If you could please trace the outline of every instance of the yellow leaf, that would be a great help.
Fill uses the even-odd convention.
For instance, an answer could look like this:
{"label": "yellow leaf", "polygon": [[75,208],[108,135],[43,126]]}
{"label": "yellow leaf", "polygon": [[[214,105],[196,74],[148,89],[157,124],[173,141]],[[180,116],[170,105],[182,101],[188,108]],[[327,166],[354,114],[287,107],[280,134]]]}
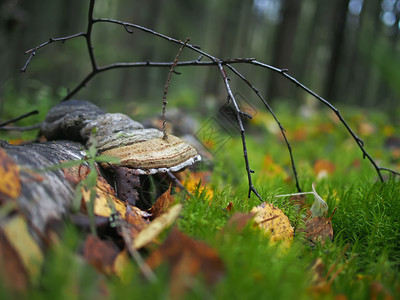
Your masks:
{"label": "yellow leaf", "polygon": [[43,254],[36,242],[32,237],[29,232],[26,221],[22,216],[16,216],[2,226],[2,230],[4,233],[8,241],[18,254],[24,267],[28,273],[30,278],[33,283],[36,283],[39,277],[41,271],[41,267],[43,263]]}
{"label": "yellow leaf", "polygon": [[206,183],[209,182],[209,177],[211,177],[211,172],[189,172],[189,174],[183,184],[187,190],[191,193],[194,193],[198,187],[198,192],[201,193],[205,192],[205,195],[207,199],[211,200],[213,197],[213,190],[208,187],[205,186]]}
{"label": "yellow leaf", "polygon": [[179,204],[173,206],[165,213],[155,219],[141,231],[133,241],[133,248],[138,249],[144,247],[158,237],[160,233],[171,225],[178,217],[183,207],[183,205],[179,203]]}
{"label": "yellow leaf", "polygon": [[6,152],[2,149],[0,149],[0,176],[1,180],[0,181],[0,200],[4,194],[5,197],[15,199],[20,195],[21,191],[19,168],[12,158],[8,156]]}
{"label": "yellow leaf", "polygon": [[[99,177],[97,182],[96,191],[96,195],[94,205],[94,212],[96,216],[110,217],[111,213],[112,213],[112,209],[109,204],[109,201],[113,201],[115,208],[120,214],[121,216],[125,216],[126,212],[126,205],[122,201],[115,197],[114,189],[101,177]],[[82,188],[82,197],[86,204],[88,204],[90,200],[90,195],[91,191],[84,188]]]}
{"label": "yellow leaf", "polygon": [[254,219],[255,223],[268,235],[269,235],[272,242],[283,241],[289,246],[293,238],[294,232],[289,220],[285,214],[282,211],[271,204],[265,202],[260,205],[255,207],[250,211],[255,215]]}
{"label": "yellow leaf", "polygon": [[129,274],[126,273],[128,273],[127,266],[131,266],[130,262],[131,260],[127,251],[128,250],[123,250],[118,254],[114,260],[112,268],[115,274],[120,278],[122,282],[128,284],[129,282]]}
{"label": "yellow leaf", "polygon": [[260,173],[268,178],[276,177],[280,176],[284,178],[288,176],[287,175],[285,171],[279,164],[275,163],[273,159],[270,155],[266,155],[264,158],[261,171],[262,172]]}

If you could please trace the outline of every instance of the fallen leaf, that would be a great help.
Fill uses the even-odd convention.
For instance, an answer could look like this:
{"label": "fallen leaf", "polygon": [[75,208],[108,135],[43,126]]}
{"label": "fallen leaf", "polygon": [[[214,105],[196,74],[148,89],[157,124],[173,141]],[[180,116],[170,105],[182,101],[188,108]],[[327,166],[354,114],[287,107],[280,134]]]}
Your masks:
{"label": "fallen leaf", "polygon": [[333,230],[332,225],[331,218],[316,217],[308,220],[307,221],[305,225],[307,227],[305,228],[307,241],[308,240],[314,244],[321,242],[323,245],[328,238],[332,240],[333,238]]}
{"label": "fallen leaf", "polygon": [[0,203],[2,203],[8,199],[8,198],[15,199],[21,194],[21,187],[20,178],[19,167],[14,161],[4,150],[0,148],[0,179],[1,177],[0,184]]}
{"label": "fallen leaf", "polygon": [[376,128],[374,124],[365,121],[361,123],[360,122],[358,130],[360,135],[363,136],[369,136],[375,133],[376,132]]}
{"label": "fallen leaf", "polygon": [[126,273],[127,266],[130,264],[131,260],[127,250],[122,250],[124,251],[119,252],[117,256],[115,258],[112,267],[113,272],[120,278],[123,283],[127,284],[129,283],[129,279]]}
{"label": "fallen leaf", "polygon": [[183,207],[183,204],[178,203],[172,207],[165,213],[155,219],[142,230],[140,232],[137,236],[133,241],[133,246],[135,249],[139,249],[145,246],[150,243],[158,237],[160,233],[171,225],[178,217]]}
{"label": "fallen leaf", "polygon": [[221,278],[225,272],[225,267],[217,252],[205,243],[191,238],[174,228],[161,246],[157,249],[147,258],[146,262],[153,270],[163,262],[169,262],[171,275],[170,278],[170,293],[171,299],[178,299],[183,297],[188,290],[194,286],[196,275],[202,274],[207,284],[211,285]]}
{"label": "fallen leaf", "polygon": [[16,139],[14,139],[8,140],[8,143],[12,145],[22,145],[25,141],[26,143],[26,141],[20,138]]}
{"label": "fallen leaf", "polygon": [[295,130],[293,133],[293,137],[292,137],[294,141],[303,141],[307,139],[308,135],[308,133],[304,126],[301,127],[296,129]]}
{"label": "fallen leaf", "polygon": [[36,283],[39,278],[40,273],[44,258],[43,254],[40,248],[29,232],[29,229],[26,220],[22,216],[18,215],[2,225],[1,230],[11,247],[15,250],[18,255],[22,265],[26,271],[29,276],[29,278],[32,283]]}
{"label": "fallen leaf", "polygon": [[233,211],[234,207],[233,202],[229,202],[225,209],[226,211],[231,212]]}
{"label": "fallen leaf", "polygon": [[[88,166],[80,165],[75,165],[70,167],[62,169],[65,177],[68,181],[69,182],[73,184],[77,184],[82,180],[84,180],[90,171],[90,169]],[[64,163],[66,161],[60,161],[60,163]]]}
{"label": "fallen leaf", "polygon": [[254,215],[253,214],[238,212],[236,212],[230,217],[225,227],[228,228],[234,228],[238,231],[240,232],[249,222],[249,221],[253,219]]}
{"label": "fallen leaf", "polygon": [[26,290],[29,285],[29,277],[27,272],[23,264],[17,251],[9,242],[4,233],[0,231],[0,277],[4,285],[8,288],[18,291],[22,291]]}
{"label": "fallen leaf", "polygon": [[118,247],[114,243],[110,241],[104,241],[93,235],[89,235],[86,239],[84,246],[83,253],[84,251],[84,257],[96,270],[105,274],[112,274],[114,262],[117,256],[120,251]]}
{"label": "fallen leaf", "polygon": [[323,159],[318,159],[314,164],[313,169],[315,174],[319,180],[326,177],[331,174],[335,172],[336,167],[333,163],[327,160]]}
{"label": "fallen leaf", "polygon": [[269,155],[265,155],[260,173],[268,178],[274,178],[278,176],[279,176],[286,179],[287,175],[283,168],[278,164],[274,162],[273,158]]}
{"label": "fallen leaf", "polygon": [[385,288],[381,283],[375,281],[371,283],[370,290],[370,298],[371,300],[382,299],[389,300],[393,300],[395,299],[391,293],[389,289]]}
{"label": "fallen leaf", "polygon": [[208,187],[206,187],[206,184],[210,181],[211,173],[210,171],[198,172],[191,172],[189,171],[183,183],[183,185],[190,193],[194,193],[198,188],[198,193],[200,194],[205,193],[206,198],[208,199],[212,199],[214,194],[213,195],[213,190]]}
{"label": "fallen leaf", "polygon": [[254,220],[257,225],[268,235],[269,235],[272,242],[283,241],[289,246],[293,238],[294,232],[289,220],[285,214],[282,211],[271,204],[264,202],[260,205],[255,207],[250,212],[255,215]]}
{"label": "fallen leaf", "polygon": [[139,233],[149,224],[148,220],[144,219],[143,215],[139,212],[137,212],[141,210],[136,207],[127,206],[125,217],[125,221],[131,225],[130,227],[129,225],[130,233],[130,237],[132,240],[136,238]]}
{"label": "fallen leaf", "polygon": [[[115,192],[113,188],[109,185],[105,179],[101,177],[98,177],[96,189],[96,195],[94,203],[94,212],[96,216],[110,217],[113,212],[112,208],[110,206],[109,201],[112,201],[114,206],[116,210],[121,216],[125,216],[126,212],[126,204],[124,203],[115,196]],[[91,191],[84,188],[81,189],[84,206],[90,202],[90,195]]]}
{"label": "fallen leaf", "polygon": [[323,216],[327,213],[328,209],[328,205],[317,193],[315,189],[315,185],[313,182],[312,187],[312,191],[314,196],[314,200],[313,204],[310,209],[311,213],[312,213],[312,217],[318,217]]}
{"label": "fallen leaf", "polygon": [[149,210],[149,213],[151,213],[151,219],[155,219],[157,217],[161,215],[171,207],[175,201],[174,197],[171,194],[171,185],[170,183],[168,190],[166,191],[160,196]]}

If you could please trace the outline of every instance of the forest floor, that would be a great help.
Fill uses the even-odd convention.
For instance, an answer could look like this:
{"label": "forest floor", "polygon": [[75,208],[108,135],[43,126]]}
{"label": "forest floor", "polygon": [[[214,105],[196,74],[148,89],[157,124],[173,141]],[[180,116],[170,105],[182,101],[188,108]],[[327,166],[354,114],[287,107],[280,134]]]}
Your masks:
{"label": "forest floor", "polygon": [[[310,208],[316,197],[312,195],[296,198],[275,196],[297,192],[291,168],[290,157],[278,128],[270,115],[259,111],[245,126],[250,167],[254,170],[253,181],[263,200],[281,210],[287,216],[294,231],[294,237],[284,235],[278,237],[249,218],[249,212],[262,203],[254,194],[248,199],[248,184],[240,136],[223,130],[211,137],[203,138],[203,144],[211,153],[209,161],[204,162],[194,171],[184,173],[183,181],[193,197],[187,197],[183,192],[173,191],[174,200],[183,204],[183,208],[174,226],[165,230],[156,243],[139,253],[154,269],[155,280],[150,280],[141,273],[134,260],[124,260],[123,265],[110,272],[100,272],[80,256],[85,238],[83,233],[71,224],[67,224],[59,242],[48,251],[40,276],[28,291],[19,294],[17,298],[42,299],[167,299],[304,299],[395,299],[400,297],[400,179],[383,172],[385,182],[381,182],[371,164],[364,159],[357,145],[334,115],[330,111],[312,110],[296,114],[287,107],[281,107],[277,114],[285,129],[292,148],[301,188],[305,192],[311,192],[313,183],[317,194],[328,204],[328,211],[319,210],[322,224],[312,226],[313,232],[307,229],[307,222],[317,215],[311,215]],[[400,171],[400,127],[389,121],[383,113],[372,112],[357,108],[347,108],[340,110],[350,125],[364,141],[366,149],[379,165]],[[1,290],[1,298],[17,296],[3,286]],[[199,124],[208,125],[214,120],[205,118]]]}

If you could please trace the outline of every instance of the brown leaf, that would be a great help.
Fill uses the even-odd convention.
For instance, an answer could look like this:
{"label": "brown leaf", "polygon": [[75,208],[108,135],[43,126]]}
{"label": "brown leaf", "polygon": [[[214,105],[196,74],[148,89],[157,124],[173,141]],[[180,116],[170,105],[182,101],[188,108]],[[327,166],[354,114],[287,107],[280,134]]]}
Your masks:
{"label": "brown leaf", "polygon": [[114,261],[120,251],[116,245],[110,241],[100,240],[97,236],[89,235],[86,239],[84,246],[84,257],[94,268],[100,272],[107,274],[111,274],[113,271]]}
{"label": "brown leaf", "polygon": [[306,230],[306,238],[311,242],[314,244],[318,242],[321,242],[323,245],[328,238],[332,240],[333,238],[333,230],[332,225],[331,218],[317,217],[307,220],[306,224],[305,232]]}
{"label": "brown leaf", "polygon": [[163,244],[148,257],[146,261],[149,266],[153,269],[160,265],[163,262],[169,262],[171,273],[170,289],[172,299],[180,298],[194,285],[194,280],[199,273],[203,275],[206,282],[210,285],[218,280],[224,275],[225,269],[224,265],[217,252],[205,243],[201,241],[195,240],[177,230],[179,229],[174,228],[169,235]]}
{"label": "brown leaf", "polygon": [[393,300],[395,299],[388,289],[384,287],[381,283],[375,281],[371,283],[370,290],[370,298],[371,300],[382,299],[389,300]]}
{"label": "brown leaf", "polygon": [[27,272],[29,276],[30,282],[36,283],[39,278],[44,257],[43,253],[35,240],[32,236],[28,227],[27,221],[20,215],[15,215],[12,219],[8,220],[4,225],[3,223],[1,229],[3,233],[8,240],[9,243],[15,250],[17,252],[23,266]]}
{"label": "brown leaf", "polygon": [[314,168],[314,173],[319,179],[326,177],[334,172],[336,168],[334,164],[331,162],[327,160],[322,159],[318,159],[314,164],[313,170]]}
{"label": "brown leaf", "polygon": [[132,226],[128,227],[130,228],[130,236],[132,240],[136,238],[140,231],[144,229],[149,223],[149,221],[145,219],[144,219],[143,215],[138,212],[139,209],[136,207],[127,206],[126,214],[125,215],[125,220]]}
{"label": "brown leaf", "polygon": [[249,222],[255,216],[252,214],[245,213],[239,212],[237,212],[233,214],[228,221],[225,227],[228,228],[234,228],[238,231],[240,232]]}
{"label": "brown leaf", "polygon": [[168,190],[166,191],[160,196],[149,210],[149,214],[150,212],[152,214],[151,219],[154,219],[161,215],[166,211],[174,204],[175,200],[173,196],[171,194],[171,185],[170,183]]}
{"label": "brown leaf", "polygon": [[0,148],[0,179],[1,177],[0,184],[0,203],[2,203],[9,198],[14,199],[18,197],[21,193],[21,186],[20,179],[19,166],[15,163],[13,159],[7,155],[7,154],[4,150]]}
{"label": "brown leaf", "polygon": [[229,202],[225,209],[226,211],[231,212],[232,212],[232,211],[234,208],[233,202]]}
{"label": "brown leaf", "polygon": [[27,288],[29,283],[29,279],[28,274],[23,265],[17,251],[12,246],[8,241],[4,234],[0,230],[0,277],[3,283],[6,287],[11,288],[18,291],[23,291]]}
{"label": "brown leaf", "polygon": [[[90,167],[82,165],[77,165],[67,168],[63,168],[63,172],[65,177],[70,183],[74,184],[78,184],[80,181],[85,179],[90,171]],[[60,161],[61,164],[65,161]]]}

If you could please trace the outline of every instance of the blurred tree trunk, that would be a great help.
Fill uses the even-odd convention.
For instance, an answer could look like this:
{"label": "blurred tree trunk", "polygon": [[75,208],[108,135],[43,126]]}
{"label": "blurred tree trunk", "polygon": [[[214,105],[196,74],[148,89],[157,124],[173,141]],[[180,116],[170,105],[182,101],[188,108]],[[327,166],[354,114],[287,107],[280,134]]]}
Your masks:
{"label": "blurred tree trunk", "polygon": [[344,42],[349,0],[336,0],[334,5],[330,29],[332,33],[331,43],[329,48],[330,50],[330,59],[328,65],[327,71],[327,75],[325,81],[324,96],[328,99],[334,99],[336,96],[337,75],[340,64]]}
{"label": "blurred tree trunk", "polygon": [[[282,18],[277,31],[274,46],[273,65],[279,68],[285,68],[290,69],[292,60],[292,53],[301,6],[301,1],[295,0],[282,0]],[[273,98],[280,97],[289,96],[288,90],[290,83],[277,75],[271,77],[271,80],[269,86],[269,97]]]}
{"label": "blurred tree trunk", "polygon": [[370,2],[366,1],[364,3],[360,18],[360,31],[358,34],[358,52],[355,58],[356,66],[350,70],[352,74],[351,80],[348,91],[356,100],[356,104],[363,104],[375,102],[376,93],[379,88],[377,87],[378,83],[377,75],[371,63],[373,54],[374,44],[378,41],[383,28],[380,18],[381,9],[379,0]]}
{"label": "blurred tree trunk", "polygon": [[[216,4],[214,11],[215,15],[212,20],[215,23],[210,25],[216,30],[212,32],[214,37],[213,43],[215,48],[210,53],[219,58],[230,58],[233,54],[233,50],[239,29],[240,23],[238,20],[240,19],[241,11],[244,5],[250,5],[249,1],[233,0],[225,1]],[[222,81],[216,68],[209,68],[208,71],[209,76],[208,77],[205,84],[205,90],[210,94],[218,95],[222,85]]]}

